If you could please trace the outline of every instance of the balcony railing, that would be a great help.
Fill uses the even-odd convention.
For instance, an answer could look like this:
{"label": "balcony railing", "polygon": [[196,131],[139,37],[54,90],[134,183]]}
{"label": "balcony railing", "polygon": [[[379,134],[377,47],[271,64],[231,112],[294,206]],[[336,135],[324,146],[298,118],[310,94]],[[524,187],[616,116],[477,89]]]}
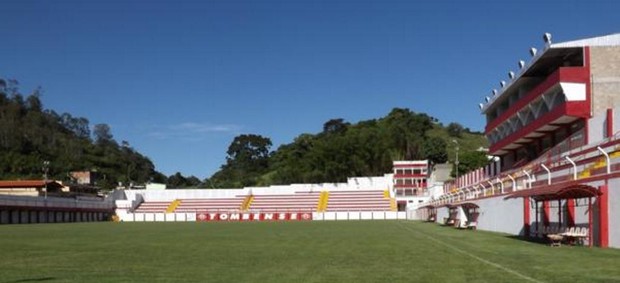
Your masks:
{"label": "balcony railing", "polygon": [[[448,204],[462,201],[509,194],[516,191],[534,188],[547,185],[577,180],[582,180],[586,182],[590,180],[597,180],[606,175],[620,172],[620,131],[613,136],[598,143],[579,147],[563,152],[557,150],[567,145],[559,144],[537,159],[524,166],[502,173],[498,176],[488,177],[474,184],[458,188],[452,188],[444,195],[436,199],[431,200],[426,204]],[[609,161],[607,158],[602,151],[609,155]]]}

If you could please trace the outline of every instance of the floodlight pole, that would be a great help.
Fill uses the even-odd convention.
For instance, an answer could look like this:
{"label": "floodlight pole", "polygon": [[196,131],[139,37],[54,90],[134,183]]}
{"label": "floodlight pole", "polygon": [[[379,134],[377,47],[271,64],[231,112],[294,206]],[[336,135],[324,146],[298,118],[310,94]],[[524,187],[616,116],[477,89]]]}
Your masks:
{"label": "floodlight pole", "polygon": [[457,140],[453,138],[452,142],[456,144],[455,150],[456,149],[455,168],[455,173],[456,177],[455,179],[455,183],[458,189],[459,171],[459,167],[458,169],[459,163],[459,144]]}

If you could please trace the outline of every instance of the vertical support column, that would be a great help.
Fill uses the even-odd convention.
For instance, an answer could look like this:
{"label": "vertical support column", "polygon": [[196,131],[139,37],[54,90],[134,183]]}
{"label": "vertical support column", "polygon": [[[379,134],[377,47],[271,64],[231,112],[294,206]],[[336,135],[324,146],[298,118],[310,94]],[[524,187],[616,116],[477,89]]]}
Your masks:
{"label": "vertical support column", "polygon": [[608,207],[608,203],[609,195],[608,197],[609,190],[607,185],[599,186],[599,191],[603,194],[598,197],[597,205],[598,203],[599,233],[599,239],[598,239],[600,247],[604,248],[608,247],[609,243],[609,230]]}
{"label": "vertical support column", "polygon": [[550,208],[549,201],[543,201],[543,222],[545,226],[549,226],[550,224]]}
{"label": "vertical support column", "polygon": [[558,220],[559,226],[557,227],[562,227],[563,222],[562,215],[562,200],[558,200]]}
{"label": "vertical support column", "polygon": [[530,236],[530,198],[528,197],[524,197],[523,200],[523,212],[524,236],[527,238],[531,237]]}
{"label": "vertical support column", "polygon": [[589,246],[592,247],[593,245],[593,220],[592,199],[590,196],[588,199],[588,213],[589,219],[588,228],[588,232]]}
{"label": "vertical support column", "polygon": [[538,201],[535,201],[535,221],[537,237],[541,236],[541,231],[539,221],[539,205]]}
{"label": "vertical support column", "polygon": [[614,127],[613,123],[614,115],[613,109],[607,109],[606,118],[606,137],[608,138],[614,135]]}
{"label": "vertical support column", "polygon": [[575,200],[573,199],[568,199],[566,203],[567,209],[567,226],[571,227],[574,226],[575,226]]}

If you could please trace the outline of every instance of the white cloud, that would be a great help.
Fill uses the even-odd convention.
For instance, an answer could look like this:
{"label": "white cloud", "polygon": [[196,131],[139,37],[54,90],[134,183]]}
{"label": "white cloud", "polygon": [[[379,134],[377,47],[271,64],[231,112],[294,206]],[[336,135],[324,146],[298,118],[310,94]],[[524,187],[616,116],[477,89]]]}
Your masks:
{"label": "white cloud", "polygon": [[180,139],[188,141],[200,141],[215,134],[234,134],[239,132],[242,127],[234,124],[217,124],[207,123],[186,122],[177,124],[159,127],[148,134],[149,137],[162,140],[173,139]]}

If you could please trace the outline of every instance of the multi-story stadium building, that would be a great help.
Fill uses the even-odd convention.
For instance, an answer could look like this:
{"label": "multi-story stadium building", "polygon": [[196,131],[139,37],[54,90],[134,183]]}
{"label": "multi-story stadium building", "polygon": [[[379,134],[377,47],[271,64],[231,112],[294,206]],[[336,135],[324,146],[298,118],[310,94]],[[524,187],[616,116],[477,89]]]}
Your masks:
{"label": "multi-story stadium building", "polygon": [[464,175],[443,190],[447,193],[417,211],[421,216],[461,227],[475,226],[482,229],[548,239],[558,242],[562,240],[582,241],[591,245],[620,247],[620,153],[620,141],[618,133],[620,129],[620,34],[557,43],[553,43],[550,34],[545,34],[543,50],[531,49],[531,62],[518,61],[518,71],[509,71],[507,80],[500,83],[500,89],[494,90],[479,106],[486,119],[485,133],[490,143],[489,153],[494,162],[485,168]]}

